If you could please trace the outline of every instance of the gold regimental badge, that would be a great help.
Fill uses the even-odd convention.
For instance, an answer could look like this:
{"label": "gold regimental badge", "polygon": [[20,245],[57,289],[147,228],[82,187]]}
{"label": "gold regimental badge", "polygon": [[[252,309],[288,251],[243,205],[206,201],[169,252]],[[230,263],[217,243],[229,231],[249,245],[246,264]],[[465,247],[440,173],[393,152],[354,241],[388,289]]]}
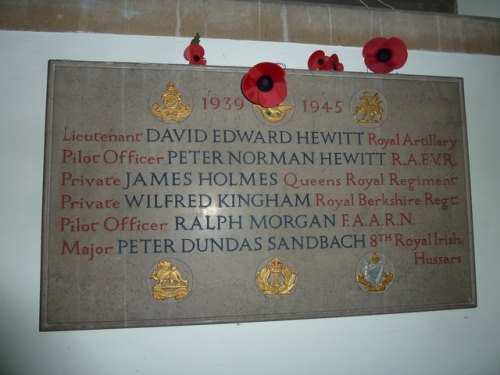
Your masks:
{"label": "gold regimental badge", "polygon": [[259,288],[263,294],[267,296],[286,295],[291,293],[296,284],[297,277],[296,272],[289,267],[284,265],[282,260],[275,256],[268,264],[258,271],[256,280]]}
{"label": "gold regimental badge", "polygon": [[177,266],[176,266],[167,260],[162,260],[158,262],[155,270],[151,273],[150,278],[156,282],[152,289],[152,297],[157,300],[164,300],[170,298],[174,298],[177,300],[184,299],[189,293],[188,280],[182,276]]}
{"label": "gold regimental badge", "polygon": [[174,82],[168,82],[166,90],[162,92],[161,96],[163,103],[161,106],[156,103],[150,106],[151,113],[164,122],[173,122],[171,121],[180,122],[192,113],[192,106],[189,105],[182,102],[182,95],[176,88]]}
{"label": "gold regimental badge", "polygon": [[359,272],[356,275],[356,280],[363,289],[368,292],[380,292],[385,291],[388,286],[394,281],[394,274],[386,269],[388,265],[388,262],[385,257],[374,252],[371,256],[367,257],[361,261],[358,267]]}
{"label": "gold regimental badge", "polygon": [[260,113],[263,118],[267,121],[273,123],[277,123],[283,120],[286,116],[288,111],[292,110],[294,107],[294,105],[283,103],[274,107],[266,108],[256,104],[254,106]]}
{"label": "gold regimental badge", "polygon": [[353,112],[354,117],[356,122],[360,124],[379,124],[383,122],[383,117],[384,111],[383,104],[378,92],[372,93],[369,91],[364,91],[358,98],[360,105],[356,106]]}

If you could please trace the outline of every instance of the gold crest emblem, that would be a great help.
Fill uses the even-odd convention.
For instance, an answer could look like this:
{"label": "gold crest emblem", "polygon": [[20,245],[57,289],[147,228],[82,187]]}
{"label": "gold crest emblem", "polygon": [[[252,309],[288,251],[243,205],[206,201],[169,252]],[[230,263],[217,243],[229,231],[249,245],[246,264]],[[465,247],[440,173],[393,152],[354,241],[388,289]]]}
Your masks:
{"label": "gold crest emblem", "polygon": [[182,276],[177,266],[167,260],[162,260],[158,262],[155,270],[151,273],[150,278],[156,282],[152,289],[152,297],[157,300],[164,300],[169,298],[173,298],[177,300],[186,298],[189,293],[188,280]]}
{"label": "gold crest emblem", "polygon": [[191,106],[182,102],[182,94],[176,88],[174,82],[168,82],[166,90],[162,92],[161,99],[162,97],[163,106],[155,103],[150,107],[151,113],[162,121],[167,122],[173,122],[171,121],[179,122],[188,117],[192,112],[192,106]]}
{"label": "gold crest emblem", "polygon": [[370,124],[374,125],[381,124],[384,119],[384,114],[383,101],[381,97],[378,92],[371,92],[366,90],[359,94],[358,93],[357,99],[360,104],[355,107],[352,114],[355,120],[359,124]]}
{"label": "gold crest emblem", "polygon": [[296,284],[297,276],[295,271],[289,267],[284,265],[283,261],[279,257],[275,257],[265,266],[257,272],[257,279],[256,277],[257,284],[262,293],[267,296],[286,295],[291,293]]}
{"label": "gold crest emblem", "polygon": [[294,105],[283,103],[274,107],[266,108],[256,104],[254,106],[260,113],[264,120],[268,122],[274,123],[281,122],[286,116],[288,111],[294,109]]}
{"label": "gold crest emblem", "polygon": [[386,290],[389,285],[394,281],[394,273],[389,271],[393,266],[387,258],[374,252],[371,256],[369,255],[361,260],[360,264],[358,266],[358,271],[356,275],[356,280],[361,287],[367,292],[381,292]]}

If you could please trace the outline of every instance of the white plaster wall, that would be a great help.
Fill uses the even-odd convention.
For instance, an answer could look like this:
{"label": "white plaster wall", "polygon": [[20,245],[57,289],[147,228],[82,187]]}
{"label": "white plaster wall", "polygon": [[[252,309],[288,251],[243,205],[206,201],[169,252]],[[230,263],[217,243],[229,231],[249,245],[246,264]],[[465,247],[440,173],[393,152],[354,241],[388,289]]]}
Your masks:
{"label": "white plaster wall", "polygon": [[[16,32],[0,31],[0,374],[68,375],[131,374],[219,374],[224,375],[273,374],[500,374],[500,198],[500,146],[500,57],[410,51],[409,60],[400,73],[424,75],[464,76],[470,155],[478,295],[479,307],[474,309],[343,318],[218,325],[38,333],[40,274],[41,212],[47,59],[176,63],[185,63],[181,54],[190,39],[182,38]],[[361,49],[306,45],[202,39],[208,61],[212,65],[250,66],[265,60],[285,62],[288,68],[305,68],[310,53],[321,47],[329,54],[336,51],[349,71],[366,71],[361,55]]]}
{"label": "white plaster wall", "polygon": [[463,15],[477,16],[484,17],[496,18],[500,18],[500,0],[457,0],[458,14]]}

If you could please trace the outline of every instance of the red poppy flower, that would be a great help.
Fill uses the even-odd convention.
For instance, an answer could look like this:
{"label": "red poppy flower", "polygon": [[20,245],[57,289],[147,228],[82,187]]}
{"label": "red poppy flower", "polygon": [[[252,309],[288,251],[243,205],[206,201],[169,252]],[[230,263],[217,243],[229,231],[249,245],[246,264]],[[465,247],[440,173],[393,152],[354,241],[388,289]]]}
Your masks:
{"label": "red poppy flower", "polygon": [[189,46],[185,49],[184,54],[184,58],[189,61],[189,64],[206,65],[206,60],[204,57],[205,52],[203,47],[199,44],[200,42],[200,37],[198,32],[192,40]]}
{"label": "red poppy flower", "polygon": [[314,52],[309,58],[308,63],[308,68],[311,70],[326,70],[343,71],[344,67],[342,63],[340,63],[338,56],[335,54],[329,57],[322,50],[318,50]]}
{"label": "red poppy flower", "polygon": [[363,49],[363,55],[366,66],[372,71],[376,73],[388,73],[395,69],[399,69],[406,63],[408,55],[407,48],[404,42],[398,38],[391,38],[387,39],[382,37],[377,37],[372,39],[366,43]]}
{"label": "red poppy flower", "polygon": [[206,60],[204,57],[204,53],[205,53],[204,49],[201,45],[197,44],[191,44],[185,49],[184,54],[184,58],[189,61],[189,64],[207,65],[206,64]]}
{"label": "red poppy flower", "polygon": [[331,66],[331,70],[338,71],[344,71],[344,67],[342,63],[340,63],[338,56],[335,54],[333,54],[329,59],[329,63]]}
{"label": "red poppy flower", "polygon": [[309,58],[308,62],[308,66],[309,70],[331,70],[332,66],[331,67],[331,62],[329,57],[325,55],[324,51],[320,50],[316,50],[318,51],[313,52]]}
{"label": "red poppy flower", "polygon": [[277,106],[283,102],[287,96],[287,85],[285,79],[285,71],[280,65],[268,62],[264,62],[256,65],[249,70],[244,76],[241,83],[241,88],[244,96],[251,102],[266,108]]}

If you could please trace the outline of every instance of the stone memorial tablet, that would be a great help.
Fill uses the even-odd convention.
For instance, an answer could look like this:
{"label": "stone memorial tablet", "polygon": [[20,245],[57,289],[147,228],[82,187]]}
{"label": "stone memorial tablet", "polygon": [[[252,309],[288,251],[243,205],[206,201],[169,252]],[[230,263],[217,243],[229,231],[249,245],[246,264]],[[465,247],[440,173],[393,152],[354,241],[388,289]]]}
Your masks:
{"label": "stone memorial tablet", "polygon": [[49,65],[45,156],[40,330],[58,330],[242,322],[358,315],[475,307],[476,299],[467,145],[462,80],[458,78],[285,70],[288,95],[282,104],[268,109],[252,104],[242,95],[241,80],[248,69],[147,64],[51,61]]}

